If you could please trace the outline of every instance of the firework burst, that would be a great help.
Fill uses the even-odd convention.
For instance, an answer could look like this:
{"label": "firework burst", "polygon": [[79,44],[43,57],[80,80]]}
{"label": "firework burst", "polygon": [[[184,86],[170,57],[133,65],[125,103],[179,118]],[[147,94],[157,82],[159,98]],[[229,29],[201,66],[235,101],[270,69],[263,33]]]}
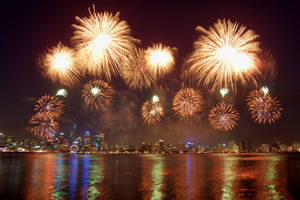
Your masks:
{"label": "firework burst", "polygon": [[218,103],[220,104],[218,104],[212,108],[208,116],[208,119],[212,127],[217,130],[224,131],[229,131],[233,129],[237,124],[237,122],[239,119],[239,114],[232,104]]}
{"label": "firework burst", "polygon": [[149,88],[154,84],[156,80],[155,76],[152,71],[152,69],[148,67],[147,62],[145,56],[145,51],[142,49],[136,49],[134,53],[131,55],[129,55],[129,57],[126,63],[123,67],[122,74],[122,76],[125,82],[131,89],[140,90],[144,88]]}
{"label": "firework burst", "polygon": [[155,77],[159,77],[163,76],[171,71],[175,65],[174,54],[175,49],[173,47],[173,49],[169,47],[164,46],[161,44],[154,44],[153,47],[152,47],[147,48],[145,54],[148,66],[152,69],[152,71],[155,75]]}
{"label": "firework burst", "polygon": [[84,88],[82,92],[82,97],[84,101],[85,104],[92,110],[105,110],[106,107],[111,104],[112,99],[112,95],[113,91],[110,85],[107,83],[101,80],[93,80],[86,84],[85,84]]}
{"label": "firework burst", "polygon": [[198,82],[198,84],[202,83],[208,87],[210,86],[214,89],[218,89],[223,87],[230,88],[236,93],[237,87],[237,82],[244,86],[250,83],[257,85],[255,75],[260,74],[257,66],[258,54],[261,50],[257,41],[258,36],[251,30],[246,30],[246,27],[241,26],[237,23],[232,23],[229,19],[228,21],[224,20],[219,20],[211,27],[207,30],[199,26],[197,29],[202,34],[194,44],[194,52],[188,60],[190,65],[190,70],[194,77]]}
{"label": "firework burst", "polygon": [[158,102],[154,102],[146,101],[142,106],[141,110],[141,114],[144,121],[150,125],[153,125],[160,121],[161,117],[162,115],[163,117],[163,109],[162,105]]}
{"label": "firework burst", "polygon": [[173,109],[176,115],[177,115],[182,119],[189,121],[194,118],[199,114],[205,111],[206,109],[205,102],[201,93],[201,92],[195,89],[191,88],[185,88],[178,91],[173,100]]}
{"label": "firework burst", "polygon": [[75,31],[72,39],[76,48],[79,53],[79,61],[81,65],[87,67],[87,71],[93,74],[101,74],[109,80],[111,79],[112,75],[116,75],[120,74],[121,63],[127,55],[131,55],[135,47],[137,40],[132,37],[130,28],[126,21],[120,21],[118,12],[116,15],[107,12],[101,13],[96,12],[94,6],[92,11],[89,9],[90,16],[81,18],[75,17],[79,24],[80,25],[73,25]]}
{"label": "firework burst", "polygon": [[31,130],[35,136],[36,136],[44,140],[47,140],[53,138],[57,132],[59,127],[57,122],[46,117],[42,114],[38,113],[36,115],[32,116],[32,117],[29,122],[30,127],[31,125]]}
{"label": "firework burst", "polygon": [[282,108],[280,108],[279,100],[275,97],[274,98],[269,95],[266,87],[264,87],[260,90],[255,90],[251,92],[250,93],[247,97],[246,100],[251,117],[254,121],[255,122],[259,124],[264,124],[268,123],[270,124],[274,123],[278,120],[280,119],[281,115]]}
{"label": "firework burst", "polygon": [[49,120],[54,120],[58,119],[63,115],[64,111],[64,105],[62,101],[57,97],[48,95],[45,95],[43,96],[37,100],[37,104],[35,105],[34,110],[35,111],[41,116],[43,116],[44,119]]}
{"label": "firework burst", "polygon": [[75,63],[75,51],[65,46],[61,43],[58,43],[58,45],[53,47],[50,50],[49,48],[46,54],[42,56],[39,62],[46,76],[50,78],[53,82],[59,82],[59,83],[67,85],[76,83],[78,80],[78,69]]}

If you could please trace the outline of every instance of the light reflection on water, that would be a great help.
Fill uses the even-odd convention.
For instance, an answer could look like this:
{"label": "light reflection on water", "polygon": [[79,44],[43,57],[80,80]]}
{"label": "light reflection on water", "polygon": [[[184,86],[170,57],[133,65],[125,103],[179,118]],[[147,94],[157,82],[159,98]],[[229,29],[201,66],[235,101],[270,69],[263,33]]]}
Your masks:
{"label": "light reflection on water", "polygon": [[155,200],[170,199],[220,199],[224,200],[237,199],[300,199],[298,187],[300,183],[300,154],[225,154],[203,155],[194,154],[184,155],[102,155],[52,154],[0,154],[0,199],[130,199],[151,199]]}

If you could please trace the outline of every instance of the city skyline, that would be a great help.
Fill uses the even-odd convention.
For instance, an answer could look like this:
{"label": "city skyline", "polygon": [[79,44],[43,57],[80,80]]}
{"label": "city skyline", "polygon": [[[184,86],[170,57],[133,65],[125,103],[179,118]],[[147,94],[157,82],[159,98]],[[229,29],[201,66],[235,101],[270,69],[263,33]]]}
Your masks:
{"label": "city skyline", "polygon": [[[297,65],[297,50],[296,41],[288,39],[292,37],[298,39],[299,28],[295,26],[297,20],[295,7],[291,4],[268,7],[268,2],[258,4],[245,2],[240,5],[222,3],[229,12],[225,13],[211,3],[188,3],[183,5],[175,2],[170,8],[168,3],[161,2],[159,7],[152,3],[143,3],[99,2],[94,5],[98,11],[102,12],[107,10],[114,13],[120,11],[121,18],[127,21],[131,28],[134,36],[141,39],[143,46],[150,46],[154,43],[161,42],[178,49],[178,53],[174,72],[161,83],[160,87],[138,92],[130,90],[121,79],[115,78],[111,82],[115,95],[110,112],[103,113],[95,111],[90,111],[84,106],[80,96],[83,85],[88,82],[89,78],[85,78],[73,88],[67,88],[68,95],[65,99],[66,110],[62,119],[59,132],[69,132],[75,122],[79,129],[103,132],[107,134],[107,140],[111,143],[118,143],[122,142],[139,144],[143,141],[152,141],[159,138],[165,138],[172,143],[190,140],[208,143],[214,143],[220,140],[248,140],[258,144],[265,143],[271,139],[278,139],[286,143],[299,140],[300,134],[297,122],[300,106],[299,69]],[[250,117],[244,99],[252,88],[241,89],[237,94],[229,93],[226,100],[234,105],[241,114],[237,127],[230,132],[222,132],[214,130],[208,122],[207,117],[209,109],[221,100],[217,94],[210,93],[209,88],[198,87],[204,94],[208,109],[200,120],[193,124],[187,124],[175,117],[170,105],[173,98],[183,83],[177,80],[185,58],[193,52],[193,42],[197,39],[196,26],[200,25],[207,28],[219,18],[236,21],[255,31],[260,36],[259,40],[264,48],[272,53],[277,64],[277,76],[274,81],[262,80],[261,84],[267,85],[274,96],[278,97],[283,108],[282,117],[279,121],[271,125],[256,125]],[[14,33],[8,37],[8,41],[14,40],[17,48],[13,50],[11,57],[15,57],[14,61],[4,59],[6,67],[2,68],[1,89],[3,93],[1,108],[0,132],[20,138],[33,138],[29,130],[28,122],[32,114],[36,100],[45,94],[55,95],[57,91],[62,85],[55,85],[40,74],[40,69],[36,62],[37,57],[59,41],[71,47],[70,36],[71,38],[73,30],[70,25],[75,23],[75,16],[86,16],[94,2],[86,2],[77,2],[71,5],[67,2],[57,3],[18,4],[15,18],[8,14],[7,27],[13,26]],[[143,102],[150,99],[154,94],[158,94],[165,109],[165,115],[159,123],[154,126],[145,125],[140,116],[140,109]],[[289,15],[277,15],[278,12],[283,13],[289,13]],[[205,10],[215,10],[215,12],[203,12]],[[10,46],[2,50],[14,48]]]}

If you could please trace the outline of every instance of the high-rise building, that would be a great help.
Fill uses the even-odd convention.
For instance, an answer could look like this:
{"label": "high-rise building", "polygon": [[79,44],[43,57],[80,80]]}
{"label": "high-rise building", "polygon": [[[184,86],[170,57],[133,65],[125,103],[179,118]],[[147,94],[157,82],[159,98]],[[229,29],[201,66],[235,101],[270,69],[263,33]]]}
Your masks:
{"label": "high-rise building", "polygon": [[294,142],[292,146],[293,151],[300,152],[300,144],[298,142]]}
{"label": "high-rise building", "polygon": [[147,144],[144,142],[142,142],[140,151],[143,153],[146,153],[147,151]]}
{"label": "high-rise building", "polygon": [[157,141],[154,145],[154,152],[157,153],[158,153],[159,149],[159,143]]}
{"label": "high-rise building", "polygon": [[91,145],[91,135],[90,131],[85,131],[84,136],[84,146],[87,146]]}
{"label": "high-rise building", "polygon": [[58,143],[61,144],[63,143],[64,138],[64,134],[62,131],[60,134],[59,132],[58,139]]}
{"label": "high-rise building", "polygon": [[262,144],[260,148],[260,151],[266,153],[270,152],[270,145],[266,144]]}
{"label": "high-rise building", "polygon": [[147,145],[147,151],[150,153],[152,153],[152,145],[153,144],[149,143]]}
{"label": "high-rise building", "polygon": [[163,152],[164,150],[164,140],[159,140],[159,152]]}
{"label": "high-rise building", "polygon": [[239,149],[239,146],[234,143],[236,142],[232,141],[229,141],[228,144],[228,151],[232,153],[238,153]]}
{"label": "high-rise building", "polygon": [[73,142],[73,141],[76,137],[76,130],[77,126],[75,122],[71,130],[70,129],[69,138],[70,143]]}
{"label": "high-rise building", "polygon": [[4,134],[2,133],[0,133],[0,145],[3,144],[5,144],[6,143],[5,138],[6,138]]}

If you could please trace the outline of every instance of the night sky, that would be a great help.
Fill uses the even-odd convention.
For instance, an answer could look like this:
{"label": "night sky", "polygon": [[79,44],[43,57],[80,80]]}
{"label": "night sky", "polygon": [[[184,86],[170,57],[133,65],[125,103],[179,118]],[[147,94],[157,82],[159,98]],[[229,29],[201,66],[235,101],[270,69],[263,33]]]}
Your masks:
{"label": "night sky", "polygon": [[[159,42],[178,49],[175,71],[154,89],[140,92],[130,91],[120,78],[113,79],[111,83],[115,91],[114,101],[111,109],[105,113],[90,112],[83,104],[80,97],[83,84],[87,82],[89,78],[82,78],[80,84],[68,89],[69,95],[65,101],[66,105],[65,114],[61,123],[61,131],[68,133],[75,122],[79,131],[87,130],[105,132],[110,145],[115,143],[138,144],[143,141],[152,142],[162,138],[168,143],[183,142],[187,140],[209,144],[231,140],[247,140],[255,145],[263,143],[273,144],[276,139],[289,144],[295,141],[300,141],[300,93],[299,38],[300,34],[299,21],[300,17],[298,8],[296,4],[253,1],[241,3],[238,1],[230,3],[226,1],[215,2],[209,1],[181,1],[181,3],[156,1],[130,1],[126,3],[122,1],[81,1],[44,1],[17,3],[2,14],[6,15],[2,20],[1,77],[0,132],[20,138],[34,138],[28,130],[28,121],[33,113],[33,108],[36,100],[44,94],[55,94],[60,85],[54,84],[41,74],[40,68],[37,64],[37,58],[49,48],[56,45],[60,40],[64,45],[73,46],[70,39],[73,35],[73,29],[71,25],[76,23],[75,16],[83,17],[89,15],[88,10],[94,3],[98,12],[109,11],[115,13],[120,10],[120,18],[127,21],[132,31],[132,36],[142,41],[141,46],[145,48]],[[250,119],[244,99],[251,88],[243,89],[235,95],[229,95],[227,101],[234,104],[241,114],[241,118],[236,128],[231,132],[220,132],[212,129],[207,120],[208,110],[203,119],[196,124],[186,125],[177,119],[171,109],[170,103],[177,90],[181,87],[180,73],[185,59],[192,53],[193,43],[199,35],[194,29],[199,25],[207,28],[220,18],[238,22],[260,35],[261,49],[272,52],[277,64],[277,77],[272,81],[267,82],[272,95],[278,97],[284,110],[280,121],[272,125],[257,125]],[[140,116],[140,108],[143,102],[154,94],[159,94],[167,114],[155,128],[144,125]],[[216,94],[209,94],[208,89],[199,87],[208,103],[209,109],[220,100]]]}

